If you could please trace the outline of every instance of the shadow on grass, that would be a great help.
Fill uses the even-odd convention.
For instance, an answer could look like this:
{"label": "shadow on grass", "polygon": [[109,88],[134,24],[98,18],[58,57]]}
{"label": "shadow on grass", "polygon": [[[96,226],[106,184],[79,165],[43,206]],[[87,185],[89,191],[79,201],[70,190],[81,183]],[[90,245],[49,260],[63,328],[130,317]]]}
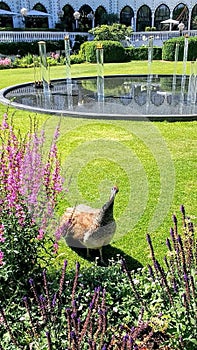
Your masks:
{"label": "shadow on grass", "polygon": [[[109,245],[102,247],[103,259],[105,263],[105,267],[109,265],[111,260],[113,259],[115,261],[121,258],[121,257],[125,259],[127,266],[129,270],[135,270],[139,268],[142,268],[143,266],[139,261],[124,253],[122,250],[117,248],[110,245]],[[83,245],[79,245],[79,242],[72,241],[67,239],[66,242],[71,249],[75,252],[81,257],[89,261],[94,262],[97,257],[98,259],[97,263],[99,266],[103,266],[102,262],[100,261],[100,257],[99,250],[97,249],[90,249],[90,257],[87,257],[87,249]]]}

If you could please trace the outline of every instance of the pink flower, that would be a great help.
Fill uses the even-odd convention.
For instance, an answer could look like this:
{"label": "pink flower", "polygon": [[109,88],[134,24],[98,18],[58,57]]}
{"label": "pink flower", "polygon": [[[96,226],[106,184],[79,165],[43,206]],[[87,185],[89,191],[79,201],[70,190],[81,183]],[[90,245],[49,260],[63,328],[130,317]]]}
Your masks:
{"label": "pink flower", "polygon": [[3,116],[2,124],[1,125],[1,129],[4,130],[9,128],[9,126],[7,122],[8,116],[6,112]]}
{"label": "pink flower", "polygon": [[0,250],[0,265],[3,265],[4,264],[3,260],[4,254],[4,252]]}
{"label": "pink flower", "polygon": [[36,238],[39,240],[42,240],[44,236],[44,232],[43,229],[39,229],[39,233]]}
{"label": "pink flower", "polygon": [[2,236],[4,235],[0,233],[0,243],[4,243],[5,241],[5,237]]}
{"label": "pink flower", "polygon": [[57,254],[59,246],[57,242],[56,241],[53,245],[54,250],[53,251],[54,254]]}
{"label": "pink flower", "polygon": [[5,66],[7,66],[11,64],[11,59],[7,58],[3,58],[5,59],[0,59],[0,65]]}

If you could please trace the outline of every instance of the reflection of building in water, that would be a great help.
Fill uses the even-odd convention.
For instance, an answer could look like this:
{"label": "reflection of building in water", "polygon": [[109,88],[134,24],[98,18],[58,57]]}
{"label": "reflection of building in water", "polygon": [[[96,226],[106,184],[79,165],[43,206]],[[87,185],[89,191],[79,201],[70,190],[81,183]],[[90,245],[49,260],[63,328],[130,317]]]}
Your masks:
{"label": "reflection of building in water", "polygon": [[[176,89],[174,89],[173,81],[173,77],[153,76],[150,84],[146,76],[119,76],[117,77],[105,77],[105,82],[104,103],[102,109],[102,114],[109,113],[113,110],[113,113],[128,115],[134,113],[138,115],[177,115],[177,110],[181,110],[180,114],[186,114],[190,113],[190,105],[188,97],[188,85],[191,89],[190,79],[186,77],[184,97],[182,94],[181,83],[181,76],[177,76],[176,83]],[[97,78],[89,78],[73,79],[69,90],[65,80],[63,79],[51,82],[53,86],[46,95],[43,89],[36,89],[33,84],[21,86],[10,91],[6,94],[6,98],[18,103],[37,108],[55,111],[56,110],[66,112],[71,110],[84,113],[94,113],[98,112],[97,86]],[[192,102],[193,113],[197,113],[196,109],[196,92]]]}

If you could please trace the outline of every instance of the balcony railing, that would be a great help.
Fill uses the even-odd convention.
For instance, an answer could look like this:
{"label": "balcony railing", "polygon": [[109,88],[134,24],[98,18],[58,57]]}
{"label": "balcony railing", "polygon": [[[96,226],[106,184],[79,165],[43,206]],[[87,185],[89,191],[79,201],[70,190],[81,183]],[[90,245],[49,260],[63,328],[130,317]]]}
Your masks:
{"label": "balcony railing", "polygon": [[[42,40],[46,41],[51,40],[49,41],[54,41],[63,40],[65,36],[66,32],[61,32],[39,31],[0,31],[0,42],[29,42]],[[154,46],[162,46],[164,41],[168,40],[170,38],[181,36],[180,35],[179,31],[154,31],[152,32],[133,32],[130,39],[130,43],[134,46],[139,46],[146,45],[149,36],[153,36],[154,40]],[[81,32],[69,32],[70,39],[72,44],[74,44],[76,35],[82,35],[87,37],[87,40],[92,40],[93,37],[90,34]],[[186,30],[181,34],[187,34],[190,36],[197,36],[197,30],[192,30],[188,31]]]}
{"label": "balcony railing", "polygon": [[[151,32],[134,32],[131,36],[131,44],[136,47],[144,45],[147,45],[148,38],[151,36],[153,36],[154,47],[155,46],[162,46],[164,41],[165,41],[171,38],[178,37],[180,36],[180,32],[178,31],[155,31]],[[188,31],[186,30],[182,32],[181,35],[185,35],[186,34],[190,36],[197,36],[197,30],[192,30]]]}
{"label": "balcony railing", "polygon": [[[28,42],[44,40],[45,41],[54,41],[63,40],[65,36],[68,33],[64,32],[60,32],[40,31],[0,31],[0,42]],[[69,35],[72,44],[73,43],[74,43],[76,35],[82,35],[88,37],[89,40],[91,36],[87,33],[75,32],[70,32]]]}

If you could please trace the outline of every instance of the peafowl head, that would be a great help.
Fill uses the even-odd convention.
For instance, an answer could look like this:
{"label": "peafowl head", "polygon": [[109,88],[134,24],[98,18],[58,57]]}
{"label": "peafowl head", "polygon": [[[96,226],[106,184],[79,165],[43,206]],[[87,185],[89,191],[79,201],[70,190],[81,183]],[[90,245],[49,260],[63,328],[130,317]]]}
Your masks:
{"label": "peafowl head", "polygon": [[115,197],[116,195],[119,191],[118,187],[117,186],[113,186],[111,190],[110,197],[108,201],[103,205],[102,209],[105,211],[111,208],[111,210],[113,210],[113,206]]}
{"label": "peafowl head", "polygon": [[112,187],[110,196],[109,201],[110,201],[114,200],[116,195],[119,191],[118,187],[116,185]]}

